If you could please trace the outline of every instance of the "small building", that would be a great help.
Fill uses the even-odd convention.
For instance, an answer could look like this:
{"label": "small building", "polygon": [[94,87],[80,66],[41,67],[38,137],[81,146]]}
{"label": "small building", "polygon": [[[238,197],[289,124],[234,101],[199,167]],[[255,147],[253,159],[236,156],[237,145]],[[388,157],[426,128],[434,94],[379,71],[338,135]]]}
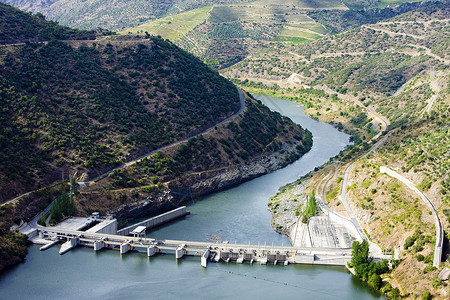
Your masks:
{"label": "small building", "polygon": [[134,230],[129,233],[133,235],[133,237],[139,237],[141,238],[145,237],[146,233],[146,226],[137,226]]}

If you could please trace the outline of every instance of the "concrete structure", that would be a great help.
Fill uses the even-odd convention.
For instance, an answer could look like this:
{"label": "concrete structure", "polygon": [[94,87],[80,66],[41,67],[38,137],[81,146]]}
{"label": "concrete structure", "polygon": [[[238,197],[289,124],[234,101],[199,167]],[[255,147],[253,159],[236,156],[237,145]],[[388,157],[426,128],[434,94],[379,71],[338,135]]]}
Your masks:
{"label": "concrete structure", "polygon": [[147,253],[148,257],[150,257],[156,254],[158,249],[157,248],[155,245],[150,245],[147,249]]}
{"label": "concrete structure", "polygon": [[190,213],[186,211],[186,206],[181,207],[168,212],[149,219],[143,221],[133,225],[127,227],[117,231],[118,236],[119,235],[130,235],[132,231],[136,229],[139,226],[145,226],[146,229],[149,229],[158,226],[189,214]]}
{"label": "concrete structure", "polygon": [[99,233],[112,234],[116,234],[117,232],[117,220],[110,217],[102,221],[86,231],[87,232]]}
{"label": "concrete structure", "polygon": [[137,227],[132,231],[129,233],[131,234],[135,237],[141,237],[141,238],[145,237],[146,233],[146,227],[144,226],[139,226]]}
{"label": "concrete structure", "polygon": [[107,238],[102,238],[99,240],[94,242],[93,247],[94,247],[94,251],[98,251],[104,248],[106,244],[105,243],[105,239]]}
{"label": "concrete structure", "polygon": [[40,246],[40,251],[44,251],[59,243],[61,241],[57,240],[55,241],[51,241],[43,246],[41,248]]}
{"label": "concrete structure", "polygon": [[[72,248],[77,245],[90,247],[97,251],[103,248],[107,248],[119,250],[122,255],[130,251],[147,252],[147,256],[152,256],[158,253],[173,254],[179,259],[186,255],[201,257],[201,265],[206,267],[208,260],[214,258],[213,261],[223,261],[227,262],[234,261],[266,264],[268,263],[279,264],[300,263],[330,265],[345,265],[351,258],[351,249],[321,248],[303,248],[287,246],[248,245],[240,244],[214,243],[171,240],[159,240],[148,238],[131,237],[125,236],[83,232],[49,228],[40,229],[42,237],[48,240],[68,240]],[[72,249],[63,245],[65,252]]]}
{"label": "concrete structure", "polygon": [[210,256],[210,248],[208,247],[203,253],[201,257],[201,266],[205,268],[207,267],[207,262]]}
{"label": "concrete structure", "polygon": [[175,255],[176,259],[180,259],[181,258],[185,255],[185,250],[186,252],[185,247],[187,246],[183,244],[176,248],[175,253]]}
{"label": "concrete structure", "polygon": [[128,241],[124,242],[124,243],[120,245],[120,253],[123,254],[124,254],[131,250],[131,241]]}
{"label": "concrete structure", "polygon": [[75,247],[79,244],[79,236],[75,237],[74,237],[63,244],[60,249],[59,254],[61,255],[69,251]]}

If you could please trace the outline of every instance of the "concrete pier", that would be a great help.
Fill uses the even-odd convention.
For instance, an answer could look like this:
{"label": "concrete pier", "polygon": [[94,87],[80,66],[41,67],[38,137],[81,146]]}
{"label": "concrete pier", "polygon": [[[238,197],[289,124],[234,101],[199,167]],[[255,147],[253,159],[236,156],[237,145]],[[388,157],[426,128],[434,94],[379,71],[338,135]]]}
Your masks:
{"label": "concrete pier", "polygon": [[210,250],[208,247],[203,253],[201,257],[201,266],[205,268],[207,267],[207,262],[210,255]]}
{"label": "concrete pier", "polygon": [[175,249],[175,255],[176,259],[179,259],[183,257],[185,253],[185,245],[182,245]]}
{"label": "concrete pier", "polygon": [[58,241],[60,240],[55,240],[57,241],[53,241],[49,243],[48,243],[45,245],[41,247],[40,246],[40,251],[44,251],[50,248],[60,242]]}
{"label": "concrete pier", "polygon": [[101,240],[94,242],[94,251],[98,251],[105,247],[105,243],[103,237]]}
{"label": "concrete pier", "polygon": [[74,237],[66,242],[62,245],[59,251],[60,256],[61,255],[69,251],[78,245],[79,241],[79,237]]}
{"label": "concrete pier", "polygon": [[124,254],[131,250],[131,248],[130,241],[128,241],[120,245],[120,253],[123,254]]}
{"label": "concrete pier", "polygon": [[147,253],[148,257],[150,257],[156,254],[157,250],[157,247],[154,245],[152,245],[147,248]]}

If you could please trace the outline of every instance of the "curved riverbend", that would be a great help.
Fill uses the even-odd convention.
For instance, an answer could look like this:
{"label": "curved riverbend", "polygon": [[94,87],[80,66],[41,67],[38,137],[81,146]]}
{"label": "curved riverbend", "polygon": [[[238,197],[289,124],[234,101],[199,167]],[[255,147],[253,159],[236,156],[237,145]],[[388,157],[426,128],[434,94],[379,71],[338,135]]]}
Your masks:
{"label": "curved riverbend", "polygon": [[[271,265],[210,263],[207,269],[202,269],[198,257],[187,257],[176,261],[172,255],[149,257],[142,253],[132,253],[121,256],[117,251],[101,251],[97,253],[87,248],[77,248],[62,256],[58,255],[58,246],[41,253],[38,246],[31,246],[26,262],[15,267],[0,277],[1,299],[47,299],[62,298],[66,299],[95,298],[117,299],[122,298],[143,298],[166,299],[170,298],[199,299],[207,297],[213,299],[272,299],[276,298],[291,299],[381,299],[380,295],[355,278],[344,267],[330,267],[303,265],[275,266]],[[289,166],[270,174],[255,179],[233,188],[204,197],[201,201],[193,201],[188,205],[191,215],[150,232],[148,236],[200,241],[216,238],[243,243],[285,245],[289,243],[287,237],[274,232],[270,224],[271,215],[266,208],[269,198],[277,192],[278,188],[299,178],[339,153],[348,143],[348,135],[339,132],[330,125],[318,122],[306,116],[296,103],[262,96],[258,96],[269,108],[278,110],[312,132],[314,141],[311,151]]]}

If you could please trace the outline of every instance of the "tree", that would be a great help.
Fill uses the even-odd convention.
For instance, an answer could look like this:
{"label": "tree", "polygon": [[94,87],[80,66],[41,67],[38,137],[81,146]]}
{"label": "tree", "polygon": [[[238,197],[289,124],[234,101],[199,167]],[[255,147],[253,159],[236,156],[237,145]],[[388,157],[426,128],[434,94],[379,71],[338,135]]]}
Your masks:
{"label": "tree", "polygon": [[368,282],[371,286],[377,290],[379,290],[381,286],[382,282],[382,281],[381,277],[377,274],[371,274],[373,275],[369,278]]}
{"label": "tree", "polygon": [[42,211],[40,215],[40,220],[39,218],[38,224],[42,226],[46,226],[46,216],[44,212]]}
{"label": "tree", "polygon": [[372,261],[371,257],[369,260],[369,244],[366,239],[361,242],[356,241],[353,243],[352,248],[353,249],[351,262],[352,266],[356,268],[358,265],[367,264]]}
{"label": "tree", "polygon": [[394,288],[389,294],[392,299],[395,300],[400,298],[400,292],[398,288]]}

